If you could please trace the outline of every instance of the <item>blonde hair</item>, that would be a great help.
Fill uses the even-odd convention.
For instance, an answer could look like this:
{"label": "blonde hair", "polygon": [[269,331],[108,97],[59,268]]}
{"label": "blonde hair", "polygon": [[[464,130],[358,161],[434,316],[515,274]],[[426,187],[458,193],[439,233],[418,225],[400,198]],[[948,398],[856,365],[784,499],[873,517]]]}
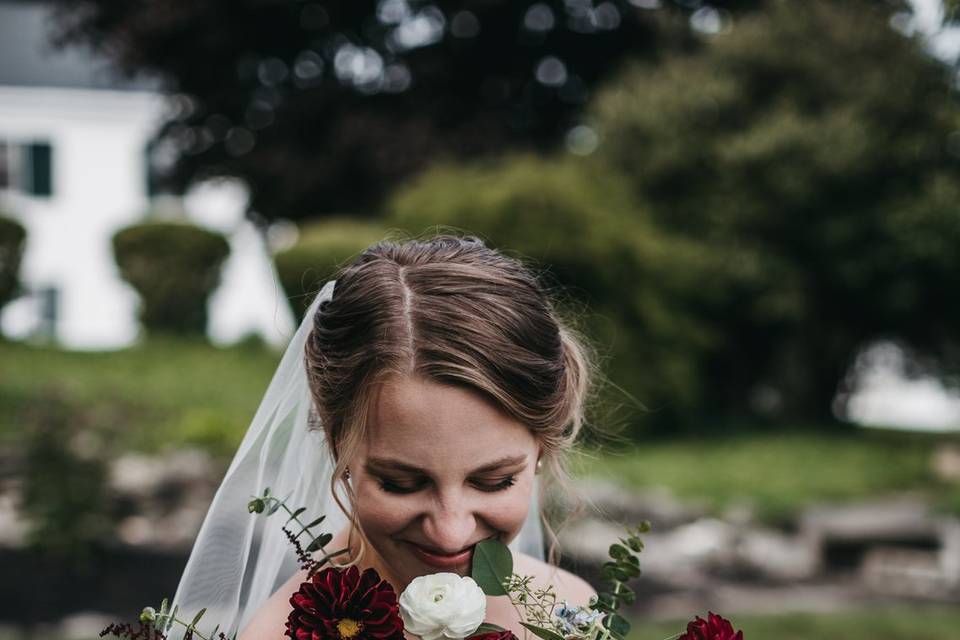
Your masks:
{"label": "blonde hair", "polygon": [[[476,237],[444,234],[426,240],[382,241],[370,247],[337,273],[333,297],[317,309],[305,350],[305,362],[313,403],[336,463],[331,484],[332,494],[351,522],[351,549],[353,532],[360,531],[352,488],[345,478],[346,462],[361,445],[373,390],[392,376],[418,375],[437,382],[467,387],[485,395],[518,421],[527,426],[539,442],[547,474],[561,487],[570,484],[565,457],[584,425],[586,408],[592,392],[594,357],[587,341],[561,320],[538,276],[521,262],[488,247]],[[556,531],[545,521],[549,540],[549,560],[555,564],[559,559]],[[343,487],[351,505],[348,509],[339,497],[338,486]]]}

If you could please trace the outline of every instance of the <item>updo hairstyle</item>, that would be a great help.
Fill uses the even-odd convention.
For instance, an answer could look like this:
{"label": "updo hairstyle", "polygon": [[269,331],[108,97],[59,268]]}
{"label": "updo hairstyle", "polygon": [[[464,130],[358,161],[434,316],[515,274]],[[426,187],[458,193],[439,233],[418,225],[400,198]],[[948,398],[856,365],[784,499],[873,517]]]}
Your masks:
{"label": "updo hairstyle", "polygon": [[[537,276],[519,261],[503,255],[472,236],[439,235],[427,240],[383,241],[371,246],[338,272],[332,298],[317,308],[305,349],[306,370],[313,402],[335,461],[331,491],[357,531],[356,510],[343,506],[336,487],[343,486],[353,507],[355,495],[344,477],[346,462],[361,444],[373,390],[391,377],[418,376],[440,383],[468,388],[486,396],[513,418],[527,426],[539,442],[546,471],[555,482],[567,484],[566,455],[585,422],[585,408],[592,389],[593,357],[585,340],[561,321]],[[556,562],[556,537],[548,522],[544,525],[551,540],[549,558]]]}

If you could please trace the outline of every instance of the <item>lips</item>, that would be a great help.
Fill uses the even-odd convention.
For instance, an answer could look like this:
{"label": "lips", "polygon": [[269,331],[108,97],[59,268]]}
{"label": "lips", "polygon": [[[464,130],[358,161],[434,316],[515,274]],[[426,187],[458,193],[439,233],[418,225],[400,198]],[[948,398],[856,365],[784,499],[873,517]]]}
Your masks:
{"label": "lips", "polygon": [[427,550],[414,543],[406,542],[413,553],[421,562],[439,569],[454,569],[462,567],[470,561],[473,550],[473,546],[466,549],[455,554],[442,554]]}
{"label": "lips", "polygon": [[404,541],[404,542],[421,562],[439,569],[455,569],[460,568],[468,564],[471,559],[475,545],[472,545],[454,554],[446,554],[427,549],[415,543]]}

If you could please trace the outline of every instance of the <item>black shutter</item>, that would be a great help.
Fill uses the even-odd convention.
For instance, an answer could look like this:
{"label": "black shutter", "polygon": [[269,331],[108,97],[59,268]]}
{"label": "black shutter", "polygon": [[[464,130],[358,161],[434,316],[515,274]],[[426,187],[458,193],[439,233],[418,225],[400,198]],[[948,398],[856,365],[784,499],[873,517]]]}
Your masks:
{"label": "black shutter", "polygon": [[45,197],[52,195],[52,147],[49,143],[38,142],[25,145],[23,149],[24,191],[32,195]]}

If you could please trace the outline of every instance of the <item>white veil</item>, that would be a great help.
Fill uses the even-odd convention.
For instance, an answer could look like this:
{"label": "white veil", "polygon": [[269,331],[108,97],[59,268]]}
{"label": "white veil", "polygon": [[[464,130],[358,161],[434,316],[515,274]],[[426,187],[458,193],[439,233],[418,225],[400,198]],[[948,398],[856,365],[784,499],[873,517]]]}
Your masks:
{"label": "white veil", "polygon": [[[314,423],[307,427],[311,404],[304,362],[304,349],[314,315],[323,302],[332,298],[335,282],[329,280],[316,296],[285,352],[255,416],[216,493],[194,545],[172,604],[179,608],[178,618],[189,622],[202,607],[208,609],[197,627],[205,635],[217,623],[228,638],[243,627],[274,591],[300,568],[295,551],[281,528],[286,517],[281,511],[270,517],[249,514],[246,504],[269,486],[271,494],[285,500],[290,508],[306,507],[303,517],[310,519],[326,514],[321,531],[336,533],[348,523],[329,491],[334,464],[323,435]],[[535,483],[530,511],[518,537],[509,545],[513,549],[543,560],[543,542],[538,493],[540,487]],[[174,639],[183,635],[181,626],[170,629]]]}

